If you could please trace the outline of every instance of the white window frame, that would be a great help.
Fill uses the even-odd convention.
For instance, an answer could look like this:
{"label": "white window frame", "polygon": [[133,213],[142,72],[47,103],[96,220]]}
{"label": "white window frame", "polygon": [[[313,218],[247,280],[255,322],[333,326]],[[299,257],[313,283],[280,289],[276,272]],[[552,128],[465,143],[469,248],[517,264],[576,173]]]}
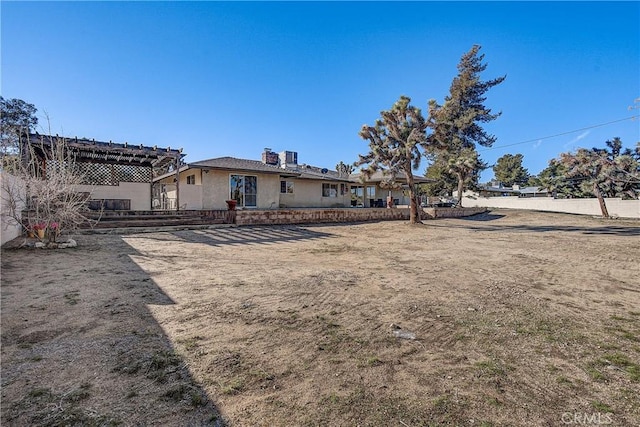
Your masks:
{"label": "white window frame", "polygon": [[[292,181],[281,180],[280,183],[280,193],[283,194],[294,194],[294,182]],[[283,182],[285,191],[281,191],[283,190]]]}
{"label": "white window frame", "polygon": [[[338,196],[338,184],[334,183],[323,183],[322,186],[322,197],[329,198],[337,198]],[[327,191],[324,190],[326,189]]]}
{"label": "white window frame", "polygon": [[[229,199],[238,201],[237,206],[241,207],[252,208],[256,208],[258,205],[258,177],[255,175],[233,174],[229,174]],[[255,178],[255,204],[253,205],[247,205],[246,200],[248,195],[252,197],[254,194],[249,193],[249,194],[246,193],[246,178],[248,177]],[[242,184],[241,193],[236,196],[233,194],[234,190],[232,187],[232,177],[241,177]]]}

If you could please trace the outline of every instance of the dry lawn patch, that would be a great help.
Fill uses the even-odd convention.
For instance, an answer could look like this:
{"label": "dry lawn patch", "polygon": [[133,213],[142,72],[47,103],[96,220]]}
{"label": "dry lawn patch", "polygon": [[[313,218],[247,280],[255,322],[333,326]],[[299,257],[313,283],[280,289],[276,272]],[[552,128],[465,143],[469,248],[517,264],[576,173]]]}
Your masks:
{"label": "dry lawn patch", "polygon": [[[472,218],[430,221],[419,227],[400,222],[313,226],[248,227],[119,236],[78,236],[79,249],[58,251],[2,251],[2,421],[8,425],[64,425],[70,419],[86,425],[133,424],[273,426],[475,425],[494,426],[561,425],[567,414],[603,414],[616,425],[638,425],[640,414],[640,222],[609,221],[579,216],[508,211],[497,211]],[[416,340],[396,338],[394,324],[415,335]]]}

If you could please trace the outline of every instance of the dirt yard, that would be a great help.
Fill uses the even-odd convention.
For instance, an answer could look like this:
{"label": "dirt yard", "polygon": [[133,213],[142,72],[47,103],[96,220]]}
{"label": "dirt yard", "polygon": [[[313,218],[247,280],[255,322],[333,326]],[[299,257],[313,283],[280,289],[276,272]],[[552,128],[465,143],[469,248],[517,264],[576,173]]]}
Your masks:
{"label": "dirt yard", "polygon": [[429,221],[419,226],[390,222],[347,225],[226,228],[127,235],[79,235],[78,248],[59,250],[2,250],[2,426],[50,425],[417,426],[528,426],[593,425],[636,426],[640,424],[640,222],[564,215],[497,210],[473,218]]}

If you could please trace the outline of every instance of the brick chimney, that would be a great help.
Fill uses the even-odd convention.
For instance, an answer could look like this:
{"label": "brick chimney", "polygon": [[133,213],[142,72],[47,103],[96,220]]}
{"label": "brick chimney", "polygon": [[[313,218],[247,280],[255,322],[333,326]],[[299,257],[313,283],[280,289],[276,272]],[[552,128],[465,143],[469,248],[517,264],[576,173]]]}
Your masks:
{"label": "brick chimney", "polygon": [[264,164],[278,166],[279,164],[279,157],[277,153],[273,152],[272,152],[270,148],[264,148],[264,150],[262,154],[262,161]]}

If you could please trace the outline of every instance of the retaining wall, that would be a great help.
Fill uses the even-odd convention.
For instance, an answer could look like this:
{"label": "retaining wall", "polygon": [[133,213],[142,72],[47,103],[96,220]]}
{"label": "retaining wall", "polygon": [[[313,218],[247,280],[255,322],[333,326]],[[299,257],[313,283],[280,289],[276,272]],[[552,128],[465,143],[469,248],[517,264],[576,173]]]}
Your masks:
{"label": "retaining wall", "polygon": [[[236,217],[235,224],[240,225],[294,224],[357,222],[394,220],[409,220],[409,208],[395,208],[391,209],[383,208],[337,208],[335,209],[293,209],[271,210],[244,210],[236,211]],[[483,208],[424,208],[423,213],[423,219],[447,218],[468,216],[487,211]]]}

